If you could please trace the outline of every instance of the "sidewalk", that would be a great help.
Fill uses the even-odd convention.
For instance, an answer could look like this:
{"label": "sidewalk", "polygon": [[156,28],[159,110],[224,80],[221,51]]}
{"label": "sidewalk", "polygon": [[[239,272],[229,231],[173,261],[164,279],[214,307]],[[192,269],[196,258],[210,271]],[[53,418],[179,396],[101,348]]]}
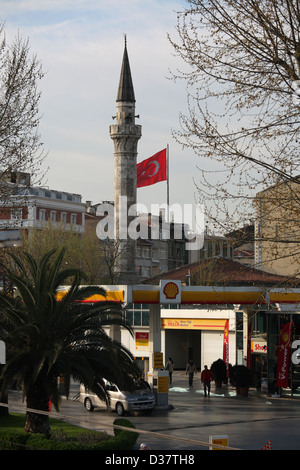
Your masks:
{"label": "sidewalk", "polygon": [[[203,385],[200,379],[200,373],[195,374],[192,388],[190,387],[188,381],[188,377],[184,371],[180,370],[175,370],[173,373],[173,378],[172,383],[169,387],[169,393],[174,392],[187,392],[192,389],[201,396],[204,396],[204,392]],[[210,397],[223,397],[225,398],[236,397],[236,392],[235,388],[230,383],[226,384],[223,384],[221,389],[216,389],[214,380],[211,385]],[[253,388],[249,388],[249,396],[257,396],[257,391]]]}
{"label": "sidewalk", "polygon": [[[282,400],[290,400],[296,402],[300,400],[300,394],[295,394],[291,396],[286,392],[281,397],[275,394],[269,395],[256,389],[255,387],[249,387],[248,397],[244,397],[238,396],[238,398],[252,398]],[[173,384],[169,386],[169,392],[184,391],[188,391],[189,389],[188,378],[183,370],[175,370],[173,373]],[[237,397],[236,391],[235,387],[230,384],[223,384],[221,389],[216,389],[214,380],[211,384],[211,389],[210,396],[213,397],[225,397],[223,398]],[[193,387],[200,395],[204,396],[203,386],[200,380],[200,373],[198,372],[194,377]]]}

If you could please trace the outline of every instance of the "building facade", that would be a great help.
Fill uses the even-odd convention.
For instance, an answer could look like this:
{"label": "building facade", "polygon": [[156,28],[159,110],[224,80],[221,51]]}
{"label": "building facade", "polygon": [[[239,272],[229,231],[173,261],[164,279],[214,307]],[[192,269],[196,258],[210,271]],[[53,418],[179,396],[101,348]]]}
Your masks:
{"label": "building facade", "polygon": [[293,181],[289,181],[274,185],[257,194],[255,202],[256,206],[255,233],[255,265],[259,268],[272,273],[289,276],[299,276],[300,270],[300,227],[299,220],[300,206],[299,202],[300,190],[300,184]]}
{"label": "building facade", "polygon": [[83,234],[85,229],[85,204],[81,203],[81,195],[39,187],[30,186],[29,174],[25,184],[9,182],[8,183],[13,189],[12,193],[8,201],[0,201],[0,231],[4,239],[6,232],[13,231],[27,230],[31,227],[41,228],[50,223],[54,226],[62,223],[67,231],[71,226],[80,234]]}

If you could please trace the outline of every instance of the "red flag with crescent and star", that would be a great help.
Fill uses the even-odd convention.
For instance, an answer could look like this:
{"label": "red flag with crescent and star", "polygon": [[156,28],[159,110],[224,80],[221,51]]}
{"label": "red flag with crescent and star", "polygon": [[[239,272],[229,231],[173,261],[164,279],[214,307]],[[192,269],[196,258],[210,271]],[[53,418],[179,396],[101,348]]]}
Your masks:
{"label": "red flag with crescent and star", "polygon": [[167,180],[167,149],[163,149],[151,157],[143,161],[137,165],[137,188],[155,184],[156,183]]}

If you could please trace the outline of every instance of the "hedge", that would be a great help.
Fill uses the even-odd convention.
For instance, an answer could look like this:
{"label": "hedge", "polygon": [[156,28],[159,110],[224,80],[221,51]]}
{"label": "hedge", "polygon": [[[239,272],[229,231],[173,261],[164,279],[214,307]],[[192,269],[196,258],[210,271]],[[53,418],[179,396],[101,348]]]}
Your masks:
{"label": "hedge", "polygon": [[[62,441],[57,440],[52,437],[48,438],[41,434],[22,433],[14,431],[0,430],[0,450],[131,450],[136,442],[139,433],[114,428],[114,436],[110,436],[108,439],[98,442],[94,442],[90,444],[83,444],[79,442],[74,438]],[[132,428],[136,428],[129,420],[117,418],[114,422],[114,425]]]}
{"label": "hedge", "polygon": [[26,442],[28,437],[25,432],[23,433],[19,431],[12,431],[5,429],[4,430],[0,430],[0,450],[25,450]]}

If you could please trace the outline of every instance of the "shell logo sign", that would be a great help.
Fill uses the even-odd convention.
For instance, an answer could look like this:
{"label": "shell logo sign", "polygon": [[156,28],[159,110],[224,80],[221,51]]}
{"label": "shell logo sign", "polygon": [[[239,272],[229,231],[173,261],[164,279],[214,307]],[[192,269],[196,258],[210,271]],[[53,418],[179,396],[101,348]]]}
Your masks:
{"label": "shell logo sign", "polygon": [[166,281],[161,281],[160,292],[160,302],[163,303],[180,303],[181,301],[181,281],[172,281],[164,280]]}
{"label": "shell logo sign", "polygon": [[163,292],[165,295],[167,299],[175,299],[177,295],[179,292],[178,286],[173,282],[170,282],[166,284],[163,290]]}

